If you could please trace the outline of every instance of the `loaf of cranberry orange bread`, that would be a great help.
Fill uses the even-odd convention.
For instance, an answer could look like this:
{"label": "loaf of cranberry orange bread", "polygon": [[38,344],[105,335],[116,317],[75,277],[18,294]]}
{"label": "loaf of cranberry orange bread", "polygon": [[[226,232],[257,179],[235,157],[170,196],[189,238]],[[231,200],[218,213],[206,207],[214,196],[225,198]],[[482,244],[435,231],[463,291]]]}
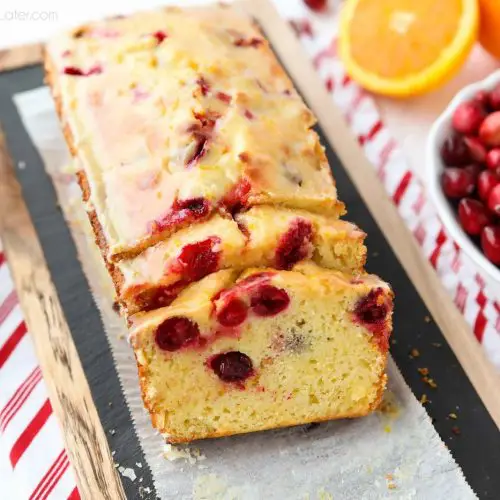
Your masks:
{"label": "loaf of cranberry orange bread", "polygon": [[392,322],[392,294],[389,286],[375,276],[363,275],[355,277],[308,263],[296,265],[290,272],[265,269],[250,269],[241,274],[231,270],[219,271],[186,288],[169,307],[135,315],[131,331],[131,340],[137,359],[144,402],[152,417],[153,425],[171,442],[181,442],[325,420],[366,415],[378,405],[386,382],[385,367]]}
{"label": "loaf of cranberry orange bread", "polygon": [[354,225],[347,222],[300,210],[266,206],[251,207],[248,211],[235,214],[234,218],[214,214],[210,219],[180,230],[173,235],[129,259],[123,259],[115,264],[118,299],[129,315],[142,310],[149,310],[170,304],[182,289],[190,283],[196,281],[213,272],[223,269],[243,270],[250,267],[273,267],[277,269],[289,269],[300,260],[311,259],[323,267],[337,269],[358,274],[362,271],[366,255],[366,249],[363,243],[365,234]]}
{"label": "loaf of cranberry orange bread", "polygon": [[335,216],[344,213],[343,203],[339,202],[326,157],[317,135],[311,128],[316,121],[295,90],[261,33],[247,16],[231,8],[214,6],[209,8],[183,9],[169,8],[93,23],[56,38],[48,44],[45,61],[47,80],[52,90],[67,141],[80,166],[79,176],[94,217],[103,234],[108,259],[113,261],[132,256],[193,222],[207,219],[215,211],[233,212],[256,205],[277,205]]}
{"label": "loaf of cranberry orange bread", "polygon": [[330,419],[366,415],[378,405],[385,385],[385,364],[391,326],[392,292],[379,278],[365,274],[365,234],[352,224],[338,219],[344,213],[322,145],[312,127],[315,121],[252,20],[233,8],[217,6],[193,9],[165,9],[102,21],[81,27],[48,43],[45,60],[46,74],[75,164],[84,203],[98,244],[115,286],[122,311],[128,320],[145,403],[155,425],[173,443]]}

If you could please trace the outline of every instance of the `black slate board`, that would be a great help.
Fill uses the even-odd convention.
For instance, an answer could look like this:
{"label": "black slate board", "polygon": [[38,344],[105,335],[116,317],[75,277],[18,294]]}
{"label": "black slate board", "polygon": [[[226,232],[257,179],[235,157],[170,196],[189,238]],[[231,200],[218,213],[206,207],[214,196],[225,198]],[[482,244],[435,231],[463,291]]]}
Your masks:
{"label": "black slate board", "polygon": [[[406,381],[416,396],[426,393],[433,403],[425,406],[437,431],[462,469],[470,485],[481,499],[498,498],[500,490],[500,433],[474,389],[436,324],[428,319],[429,312],[367,209],[345,170],[319,128],[318,129],[337,182],[339,196],[349,208],[349,218],[368,233],[367,245],[369,249],[368,270],[380,275],[392,285],[396,296],[393,342],[391,352]],[[41,160],[22,124],[12,101],[13,94],[41,86],[43,77],[41,66],[0,74],[0,118],[14,162],[24,161],[29,168],[17,171],[27,205],[44,251],[47,262],[86,374],[111,449],[116,451],[115,461],[126,467],[134,467],[136,462],[145,462],[120,386],[98,312],[81,269],[72,239],[63,217],[57,206],[55,192]],[[123,485],[128,498],[155,498],[150,471],[144,466],[143,482],[124,480]],[[427,367],[439,386],[434,391],[422,382],[417,367]],[[140,486],[149,486],[153,490],[149,495],[139,491]],[[420,357],[411,359],[409,354],[412,348],[418,349]],[[450,420],[447,415],[453,411],[459,416],[459,420]],[[452,430],[457,425],[462,433],[456,436]]]}

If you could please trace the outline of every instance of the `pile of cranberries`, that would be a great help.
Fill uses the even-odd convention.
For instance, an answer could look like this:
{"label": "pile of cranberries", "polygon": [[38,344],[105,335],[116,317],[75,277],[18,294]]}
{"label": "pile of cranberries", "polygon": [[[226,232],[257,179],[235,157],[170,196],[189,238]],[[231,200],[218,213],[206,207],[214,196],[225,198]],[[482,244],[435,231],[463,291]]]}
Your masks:
{"label": "pile of cranberries", "polygon": [[461,103],[455,111],[452,120],[453,132],[445,140],[441,147],[441,157],[445,167],[441,177],[441,183],[444,194],[456,208],[461,226],[481,248],[485,256],[494,264],[500,265],[500,85],[488,92],[482,90],[471,100]]}

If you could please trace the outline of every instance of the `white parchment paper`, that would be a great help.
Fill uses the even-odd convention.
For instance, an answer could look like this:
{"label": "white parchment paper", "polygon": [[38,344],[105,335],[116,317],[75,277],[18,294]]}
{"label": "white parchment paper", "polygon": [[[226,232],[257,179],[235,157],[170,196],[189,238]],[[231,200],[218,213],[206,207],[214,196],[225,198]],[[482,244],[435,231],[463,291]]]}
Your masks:
{"label": "white parchment paper", "polygon": [[[69,168],[69,157],[48,89],[44,87],[14,96],[21,117],[55,184],[61,206],[77,246],[80,259],[101,315],[126,400],[132,415],[136,431],[152,473],[158,495],[166,499],[215,499],[219,500],[242,499],[336,499],[357,500],[386,498],[431,500],[438,499],[463,500],[476,498],[456,463],[434,429],[425,411],[412,394],[392,360],[389,364],[389,386],[383,410],[363,419],[340,421],[199,442],[189,447],[170,449],[166,459],[163,439],[152,428],[140,396],[135,362],[127,338],[125,323],[112,309],[114,290],[96,246],[81,202],[80,191]],[[128,470],[124,482],[135,476]],[[21,163],[20,168],[33,168]]]}

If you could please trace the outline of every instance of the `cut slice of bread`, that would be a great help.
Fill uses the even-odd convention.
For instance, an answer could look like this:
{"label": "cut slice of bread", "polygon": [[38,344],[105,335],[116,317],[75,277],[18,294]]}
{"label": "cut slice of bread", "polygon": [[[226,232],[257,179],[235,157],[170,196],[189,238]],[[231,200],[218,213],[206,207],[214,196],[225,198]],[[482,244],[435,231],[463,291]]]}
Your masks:
{"label": "cut slice of bread", "polygon": [[235,271],[220,271],[187,288],[170,307],[136,316],[131,331],[131,340],[138,364],[143,397],[155,427],[171,442],[182,442],[332,419],[366,415],[378,406],[386,381],[385,369],[392,314],[392,293],[389,286],[376,277],[368,275],[356,277],[306,264],[289,271],[251,269],[239,276]]}
{"label": "cut slice of bread", "polygon": [[119,261],[115,266],[122,276],[119,283],[118,297],[129,315],[144,310],[149,310],[170,304],[183,288],[211,273],[223,269],[234,269],[241,270],[252,267],[273,267],[277,269],[289,269],[298,262],[309,259],[324,267],[358,274],[362,271],[366,255],[366,248],[363,243],[365,234],[354,225],[334,218],[297,210],[263,206],[255,207],[232,218],[214,215],[207,221],[198,223],[179,231],[169,238],[147,249],[136,257]]}

